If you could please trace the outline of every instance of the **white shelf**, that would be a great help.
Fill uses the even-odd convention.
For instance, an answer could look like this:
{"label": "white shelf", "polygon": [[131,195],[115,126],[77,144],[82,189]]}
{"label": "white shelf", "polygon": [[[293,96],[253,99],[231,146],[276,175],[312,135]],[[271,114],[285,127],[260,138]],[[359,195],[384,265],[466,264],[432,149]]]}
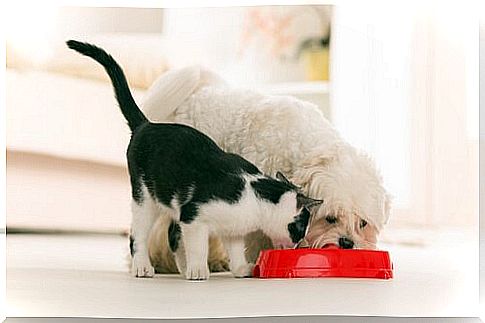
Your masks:
{"label": "white shelf", "polygon": [[260,91],[269,93],[274,94],[303,94],[301,95],[310,94],[320,94],[329,93],[330,86],[328,81],[311,81],[306,82],[287,82],[277,83],[261,84],[250,87]]}
{"label": "white shelf", "polygon": [[288,95],[293,96],[305,101],[308,101],[317,105],[323,113],[326,118],[330,121],[332,120],[332,115],[330,105],[330,82],[326,81],[315,81],[309,82],[289,82],[273,83],[250,85],[249,88],[271,95]]}

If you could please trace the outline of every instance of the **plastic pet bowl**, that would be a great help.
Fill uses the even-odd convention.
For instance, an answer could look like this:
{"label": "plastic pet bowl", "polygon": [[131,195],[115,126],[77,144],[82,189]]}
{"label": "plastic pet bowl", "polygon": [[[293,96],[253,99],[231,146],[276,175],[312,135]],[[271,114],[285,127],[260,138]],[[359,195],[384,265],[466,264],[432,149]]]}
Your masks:
{"label": "plastic pet bowl", "polygon": [[364,278],[385,279],[389,279],[393,278],[393,267],[388,251],[350,249],[327,248],[323,249],[297,249],[275,250],[262,250],[253,271],[253,277],[262,278],[307,278],[330,277]]}

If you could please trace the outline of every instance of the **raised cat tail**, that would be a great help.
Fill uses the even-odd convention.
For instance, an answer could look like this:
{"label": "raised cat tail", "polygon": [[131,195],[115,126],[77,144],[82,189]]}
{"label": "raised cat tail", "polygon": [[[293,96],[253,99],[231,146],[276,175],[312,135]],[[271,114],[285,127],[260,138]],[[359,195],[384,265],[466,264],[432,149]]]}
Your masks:
{"label": "raised cat tail", "polygon": [[141,125],[149,121],[148,120],[137,105],[132,95],[122,68],[118,64],[106,51],[94,45],[73,40],[66,41],[68,47],[84,55],[92,58],[103,66],[111,80],[119,106],[132,132]]}

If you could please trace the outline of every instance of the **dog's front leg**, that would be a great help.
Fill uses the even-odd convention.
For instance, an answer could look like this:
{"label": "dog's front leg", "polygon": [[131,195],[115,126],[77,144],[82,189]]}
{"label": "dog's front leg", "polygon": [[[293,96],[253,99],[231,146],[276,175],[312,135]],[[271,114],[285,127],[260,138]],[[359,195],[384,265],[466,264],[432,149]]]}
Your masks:
{"label": "dog's front leg", "polygon": [[229,265],[231,271],[236,278],[251,277],[254,265],[247,262],[245,255],[245,248],[244,237],[238,238],[224,238],[223,243],[225,247],[228,254],[230,260]]}

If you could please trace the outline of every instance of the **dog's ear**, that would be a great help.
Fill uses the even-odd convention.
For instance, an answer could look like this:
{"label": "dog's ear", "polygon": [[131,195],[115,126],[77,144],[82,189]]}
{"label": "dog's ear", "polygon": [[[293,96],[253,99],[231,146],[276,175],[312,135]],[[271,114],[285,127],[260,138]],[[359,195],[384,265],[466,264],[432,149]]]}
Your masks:
{"label": "dog's ear", "polygon": [[310,209],[323,203],[323,200],[314,199],[309,197],[307,197],[301,194],[297,194],[297,208],[304,207],[308,209]]}
{"label": "dog's ear", "polygon": [[289,184],[291,184],[291,182],[286,178],[282,172],[278,171],[276,174],[276,178],[279,180]]}

